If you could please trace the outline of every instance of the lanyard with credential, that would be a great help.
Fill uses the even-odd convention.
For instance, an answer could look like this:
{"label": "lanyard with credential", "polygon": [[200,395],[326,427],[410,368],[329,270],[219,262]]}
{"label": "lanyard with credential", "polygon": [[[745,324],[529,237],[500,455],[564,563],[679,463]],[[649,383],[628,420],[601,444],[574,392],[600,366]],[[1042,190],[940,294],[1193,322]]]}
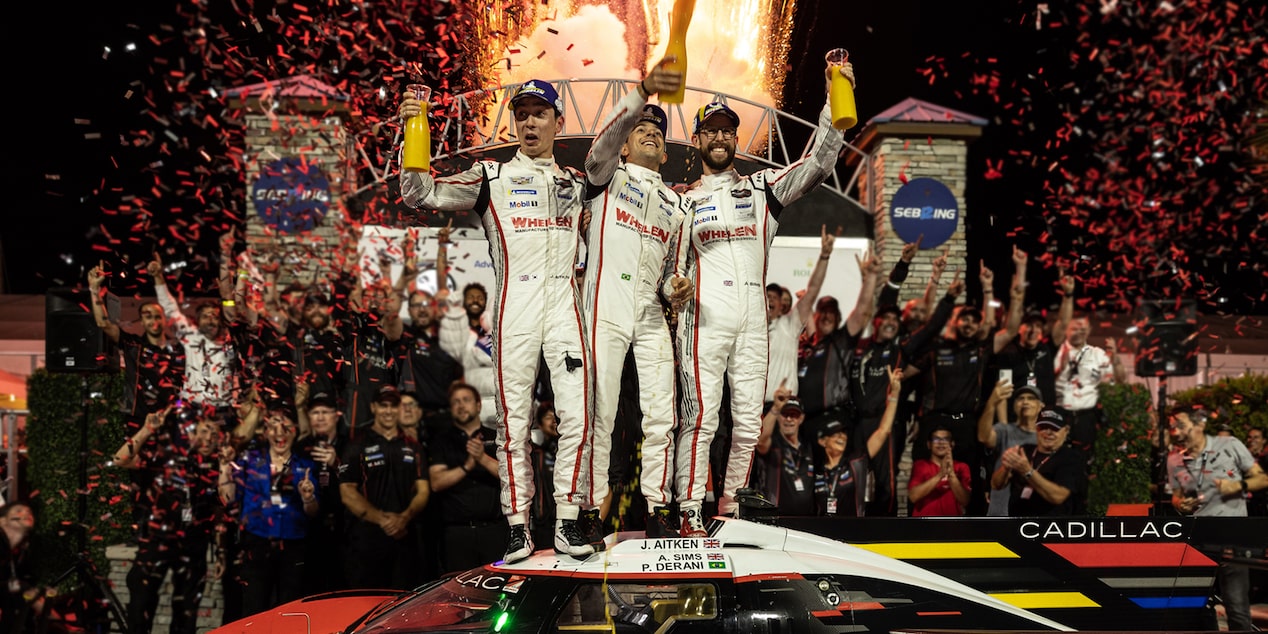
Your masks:
{"label": "lanyard with credential", "polygon": [[[286,501],[282,494],[282,487],[291,470],[291,460],[293,456],[288,456],[286,460],[276,473],[270,473],[270,497],[271,503],[275,506],[286,507]],[[270,456],[270,469],[272,469],[271,458]]]}
{"label": "lanyard with credential", "polygon": [[[1190,457],[1184,461],[1184,466],[1190,477],[1195,481],[1194,494],[1200,493],[1204,480],[1206,456],[1205,447],[1200,456],[1200,461]],[[1191,467],[1193,462],[1198,462],[1197,469],[1196,475]]]}
{"label": "lanyard with credential", "polygon": [[[1037,465],[1034,464],[1034,453],[1030,458],[1032,468],[1035,472],[1039,472],[1045,463],[1048,462],[1055,453],[1056,452],[1046,454],[1043,460]],[[1036,447],[1036,453],[1038,453],[1038,449]]]}

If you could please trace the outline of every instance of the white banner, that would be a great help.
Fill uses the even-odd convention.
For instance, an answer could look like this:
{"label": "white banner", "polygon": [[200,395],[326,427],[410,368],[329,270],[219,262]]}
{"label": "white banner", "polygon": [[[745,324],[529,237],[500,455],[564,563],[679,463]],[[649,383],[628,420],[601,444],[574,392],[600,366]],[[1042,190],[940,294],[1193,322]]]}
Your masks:
{"label": "white banner", "polygon": [[[420,269],[415,288],[434,294],[437,288],[436,253],[438,228],[428,227],[401,229],[366,225],[358,247],[358,253],[364,282],[373,280],[380,275],[380,259],[385,257],[392,262],[390,273],[394,281],[403,271],[403,240],[411,233],[416,241],[415,250]],[[459,293],[467,283],[477,282],[485,286],[490,294],[495,293],[495,280],[487,242],[481,229],[471,228],[456,228],[451,233],[448,254],[450,273],[447,284],[452,293]],[[818,261],[821,241],[819,237],[800,236],[794,237],[776,236],[771,247],[766,281],[789,288],[795,297],[805,288],[811,273]],[[837,238],[820,295],[837,298],[843,317],[848,316],[857,302],[861,278],[856,258],[865,257],[871,241],[861,238]]]}
{"label": "white banner", "polygon": [[[374,280],[381,274],[379,260],[385,257],[392,262],[390,273],[393,280],[398,279],[403,270],[403,240],[410,234],[415,241],[415,255],[420,270],[414,288],[434,294],[438,288],[436,265],[438,227],[424,227],[401,229],[366,225],[358,246],[363,282]],[[451,231],[447,255],[450,271],[447,286],[453,293],[459,293],[466,284],[476,282],[482,284],[491,295],[495,290],[495,280],[487,242],[481,228],[456,228]]]}
{"label": "white banner", "polygon": [[[775,236],[771,247],[767,275],[767,283],[776,283],[789,289],[796,301],[800,292],[805,290],[811,273],[818,262],[822,238],[805,236]],[[837,299],[843,319],[849,316],[857,302],[862,280],[856,258],[865,258],[871,242],[864,238],[837,238],[834,247],[819,297],[830,296]]]}

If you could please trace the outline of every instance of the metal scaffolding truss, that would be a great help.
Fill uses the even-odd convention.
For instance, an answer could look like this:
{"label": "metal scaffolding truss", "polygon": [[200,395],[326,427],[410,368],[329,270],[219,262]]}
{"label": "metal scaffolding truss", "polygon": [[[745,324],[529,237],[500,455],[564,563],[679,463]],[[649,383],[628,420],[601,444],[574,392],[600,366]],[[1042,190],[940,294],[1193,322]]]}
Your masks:
{"label": "metal scaffolding truss", "polygon": [[[666,143],[691,146],[690,133],[697,107],[713,101],[723,102],[738,112],[742,121],[737,140],[737,157],[774,167],[788,165],[807,151],[816,124],[748,99],[687,86],[683,104],[661,104],[670,118]],[[455,95],[449,107],[431,115],[440,125],[432,145],[438,149],[433,158],[439,160],[472,154],[513,143],[513,115],[508,100],[519,83]],[[557,139],[593,137],[606,114],[639,82],[634,80],[613,78],[551,79],[564,102],[564,127]],[[837,168],[824,186],[866,210],[871,208],[857,196],[860,180],[871,168],[871,155],[846,142]],[[789,148],[790,139],[800,140],[795,152]]]}

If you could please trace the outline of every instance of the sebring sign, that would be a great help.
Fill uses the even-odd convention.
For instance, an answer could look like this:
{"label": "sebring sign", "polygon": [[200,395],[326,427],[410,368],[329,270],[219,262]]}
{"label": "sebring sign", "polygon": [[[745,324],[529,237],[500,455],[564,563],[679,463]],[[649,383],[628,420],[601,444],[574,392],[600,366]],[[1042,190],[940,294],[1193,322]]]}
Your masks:
{"label": "sebring sign", "polygon": [[895,232],[905,243],[913,243],[919,238],[923,249],[935,248],[949,240],[958,227],[959,213],[958,204],[952,192],[943,183],[931,178],[916,178],[903,185],[892,197],[890,213],[891,222]]}

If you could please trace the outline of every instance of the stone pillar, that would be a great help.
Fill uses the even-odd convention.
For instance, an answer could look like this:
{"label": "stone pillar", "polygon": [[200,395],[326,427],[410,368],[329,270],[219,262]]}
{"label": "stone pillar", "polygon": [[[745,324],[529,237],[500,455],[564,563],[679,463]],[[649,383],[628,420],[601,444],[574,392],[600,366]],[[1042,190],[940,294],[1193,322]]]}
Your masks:
{"label": "stone pillar", "polygon": [[[109,565],[108,582],[112,590],[126,611],[130,598],[130,592],[127,585],[127,575],[134,563],[137,546],[120,544],[106,547],[106,555]],[[220,580],[208,578],[205,585],[197,618],[198,632],[207,632],[221,626],[223,611],[223,593]],[[171,599],[173,591],[170,573],[165,577],[160,594],[159,603],[155,613],[152,632],[167,632],[172,621]],[[216,562],[209,549],[207,569],[209,573],[215,569]],[[111,631],[117,631],[112,626]]]}
{"label": "stone pillar", "polygon": [[872,167],[860,184],[862,196],[873,212],[875,245],[889,267],[899,259],[904,244],[894,233],[889,215],[893,196],[905,182],[919,178],[932,178],[944,184],[954,195],[960,212],[958,226],[951,238],[941,246],[922,249],[914,259],[900,294],[902,302],[922,295],[931,275],[933,259],[949,248],[947,270],[942,279],[943,289],[949,283],[956,268],[967,270],[967,250],[964,229],[965,219],[969,212],[964,199],[967,176],[968,142],[980,135],[985,119],[913,99],[907,99],[873,118],[860,133],[858,146],[871,155]]}
{"label": "stone pillar", "polygon": [[[901,304],[923,295],[932,273],[932,260],[948,249],[948,264],[938,291],[940,297],[953,278],[956,268],[967,272],[967,245],[964,228],[969,211],[964,198],[967,176],[967,155],[969,142],[980,135],[986,119],[913,99],[907,99],[868,121],[855,145],[871,156],[871,166],[860,182],[860,198],[873,214],[873,233],[876,248],[886,263],[885,276],[900,257],[904,243],[894,232],[890,216],[891,203],[894,196],[905,183],[918,178],[931,178],[945,185],[954,196],[959,213],[956,229],[945,243],[934,248],[924,248],[914,258],[899,295]],[[906,447],[898,468],[895,491],[899,516],[907,516],[907,486],[912,468],[911,449]]]}
{"label": "stone pillar", "polygon": [[331,87],[303,76],[234,89],[228,93],[234,106],[242,107],[244,132],[243,165],[246,177],[247,245],[252,252],[276,251],[282,259],[279,285],[295,281],[309,285],[341,257],[341,233],[346,218],[345,199],[357,188],[355,150],[346,133],[345,120],[349,115],[346,97]]}

